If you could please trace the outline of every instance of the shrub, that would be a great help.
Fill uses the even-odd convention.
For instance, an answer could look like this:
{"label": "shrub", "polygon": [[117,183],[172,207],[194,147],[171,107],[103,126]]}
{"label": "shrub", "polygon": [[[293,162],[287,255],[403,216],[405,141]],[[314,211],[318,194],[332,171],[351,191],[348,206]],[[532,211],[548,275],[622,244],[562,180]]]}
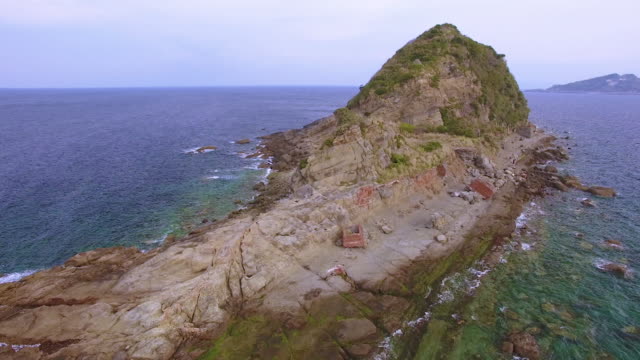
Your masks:
{"label": "shrub", "polygon": [[421,147],[424,151],[429,152],[442,148],[442,144],[436,141],[432,141],[425,144],[421,145]]}
{"label": "shrub", "polygon": [[332,147],[333,145],[333,143],[334,139],[330,138],[329,138],[325,140],[323,144],[324,147]]}
{"label": "shrub", "polygon": [[339,127],[341,125],[349,125],[354,122],[358,120],[358,115],[353,111],[345,107],[338,109],[334,111],[334,115],[336,116],[338,123]]}
{"label": "shrub", "polygon": [[345,107],[335,110],[334,114],[337,120],[337,129],[335,135],[336,137],[344,133],[346,129],[347,129],[354,124],[361,121],[362,117],[357,113]]}
{"label": "shrub", "polygon": [[436,74],[432,76],[430,80],[430,86],[433,88],[439,88],[440,76],[439,74]]}
{"label": "shrub", "polygon": [[412,133],[414,133],[416,128],[415,125],[407,123],[401,123],[399,127],[401,132]]}
{"label": "shrub", "polygon": [[463,119],[456,116],[452,108],[450,107],[444,107],[440,109],[441,116],[443,121],[443,125],[438,127],[436,131],[443,133],[447,133],[460,136],[474,137],[474,133],[473,130]]}
{"label": "shrub", "polygon": [[300,160],[299,167],[300,169],[304,169],[305,168],[308,166],[308,159],[305,158],[305,159]]}
{"label": "shrub", "polygon": [[400,166],[407,165],[409,161],[408,157],[405,155],[393,153],[392,155],[391,153],[391,160],[392,166]]}

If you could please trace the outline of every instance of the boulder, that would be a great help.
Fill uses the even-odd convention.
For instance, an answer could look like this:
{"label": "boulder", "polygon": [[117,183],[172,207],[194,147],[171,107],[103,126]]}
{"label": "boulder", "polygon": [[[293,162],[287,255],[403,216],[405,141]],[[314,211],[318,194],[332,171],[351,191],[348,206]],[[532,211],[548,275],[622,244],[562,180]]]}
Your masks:
{"label": "boulder", "polygon": [[461,192],[459,193],[459,197],[467,201],[471,204],[473,204],[477,202],[479,198],[479,197],[475,192],[465,191],[466,192]]}
{"label": "boulder", "polygon": [[385,234],[389,234],[393,232],[393,228],[388,225],[382,225],[380,229]]}
{"label": "boulder", "polygon": [[239,139],[241,140],[236,140],[235,143],[238,144],[247,144],[251,142],[251,140],[249,139]]}
{"label": "boulder", "polygon": [[466,163],[470,163],[473,162],[477,155],[477,150],[476,150],[472,148],[457,148],[455,149],[454,150],[455,154],[463,161]]}
{"label": "boulder", "polygon": [[449,221],[447,217],[441,214],[436,212],[436,213],[432,214],[428,222],[427,227],[430,228],[438,230],[444,230],[447,225]]}
{"label": "boulder", "polygon": [[446,235],[442,234],[438,234],[440,235],[437,235],[435,239],[440,243],[445,243],[447,242],[447,238]]}
{"label": "boulder", "polygon": [[525,138],[531,138],[533,134],[533,128],[531,125],[528,125],[518,128],[516,131],[517,134]]}
{"label": "boulder", "polygon": [[513,344],[514,352],[521,357],[525,357],[531,360],[536,360],[541,358],[540,350],[537,342],[534,336],[528,333],[524,332],[520,332],[509,335],[509,341]]}
{"label": "boulder", "polygon": [[356,344],[347,348],[347,352],[352,356],[357,357],[364,357],[368,355],[371,351],[373,348],[371,345],[367,344]]}
{"label": "boulder", "polygon": [[602,197],[614,197],[617,195],[614,189],[606,187],[598,186],[592,186],[594,187],[589,187],[586,191],[594,195]]}
{"label": "boulder", "polygon": [[480,171],[480,172],[486,176],[490,177],[494,177],[496,176],[496,172],[495,167],[493,164],[486,156],[482,155],[479,155],[474,158],[474,164]]}
{"label": "boulder", "polygon": [[545,171],[549,173],[558,173],[558,169],[554,166],[550,165],[548,165],[544,168],[544,172]]}
{"label": "boulder", "polygon": [[362,340],[375,335],[377,331],[376,326],[369,320],[365,318],[352,318],[340,321],[340,327],[337,334],[338,339],[342,342],[354,342],[360,340]]}

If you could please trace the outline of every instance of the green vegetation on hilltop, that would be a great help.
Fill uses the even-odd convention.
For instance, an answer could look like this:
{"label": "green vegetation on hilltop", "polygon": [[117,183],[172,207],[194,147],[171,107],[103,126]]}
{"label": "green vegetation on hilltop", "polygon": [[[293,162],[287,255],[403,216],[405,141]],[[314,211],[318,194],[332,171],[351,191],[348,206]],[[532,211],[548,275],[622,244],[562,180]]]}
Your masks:
{"label": "green vegetation on hilltop", "polygon": [[[372,78],[348,104],[348,108],[354,109],[373,97],[383,97],[415,78],[429,75],[429,83],[432,88],[439,88],[441,84],[440,64],[444,58],[455,62],[459,71],[474,77],[481,89],[482,93],[471,106],[478,117],[480,107],[486,107],[489,111],[489,120],[498,125],[512,128],[526,121],[529,113],[526,100],[504,61],[504,55],[498,54],[492,47],[481,44],[461,34],[454,25],[444,24],[433,27],[397,51]],[[439,131],[457,135],[470,136],[480,135],[467,120],[457,117],[451,109],[445,109],[443,116],[444,126]]]}
{"label": "green vegetation on hilltop", "polygon": [[420,146],[425,152],[431,152],[439,149],[443,147],[442,146],[440,142],[434,141],[430,141],[432,142],[429,142]]}

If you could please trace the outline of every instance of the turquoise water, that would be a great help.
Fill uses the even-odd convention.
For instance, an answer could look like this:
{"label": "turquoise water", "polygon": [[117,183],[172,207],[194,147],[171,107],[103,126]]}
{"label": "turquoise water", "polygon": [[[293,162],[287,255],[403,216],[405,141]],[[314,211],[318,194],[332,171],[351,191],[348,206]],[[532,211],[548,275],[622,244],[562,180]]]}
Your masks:
{"label": "turquoise water", "polygon": [[[529,205],[518,223],[527,225],[508,247],[510,251],[499,265],[490,271],[481,263],[475,264],[473,268],[448,277],[439,296],[439,303],[431,307],[430,323],[424,335],[417,359],[486,359],[509,358],[499,350],[509,333],[526,331],[534,335],[543,353],[543,359],[640,359],[640,211],[640,194],[637,190],[640,183],[640,97],[620,95],[528,94],[532,121],[560,137],[570,136],[560,141],[570,150],[572,160],[557,165],[561,170],[579,176],[585,184],[609,186],[617,189],[619,196],[613,199],[598,198],[576,190],[558,193]],[[595,264],[608,261],[626,264],[636,272],[632,280],[600,271]],[[603,245],[608,238],[622,241],[624,249],[613,249]],[[586,197],[591,198],[598,204],[596,208],[584,208],[579,201]],[[434,345],[433,338],[439,338],[439,345]],[[582,238],[575,233],[585,234]]]}
{"label": "turquoise water", "polygon": [[[0,283],[3,274],[46,268],[60,263],[78,252],[95,248],[122,245],[146,248],[157,246],[168,233],[183,232],[207,219],[220,219],[239,206],[236,201],[246,201],[254,195],[252,185],[264,178],[265,170],[257,168],[256,160],[242,158],[238,153],[255,151],[259,136],[302,126],[326,115],[345,104],[357,89],[321,87],[258,87],[250,88],[89,89],[79,90],[0,90]],[[218,150],[201,154],[188,154],[189,150],[206,145],[218,146]],[[231,142],[246,138],[252,139],[250,144],[240,145]]]}

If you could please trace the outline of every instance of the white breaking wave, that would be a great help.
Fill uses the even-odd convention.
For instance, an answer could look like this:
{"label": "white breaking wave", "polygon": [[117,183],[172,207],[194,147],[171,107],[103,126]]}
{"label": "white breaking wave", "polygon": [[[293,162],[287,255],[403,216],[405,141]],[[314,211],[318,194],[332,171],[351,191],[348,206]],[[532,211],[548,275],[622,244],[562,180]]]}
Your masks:
{"label": "white breaking wave", "polygon": [[26,270],[26,271],[7,274],[1,277],[0,278],[0,284],[2,283],[6,283],[15,282],[38,271],[39,270]]}
{"label": "white breaking wave", "polygon": [[231,180],[236,179],[236,176],[230,175],[213,175],[211,176],[207,176],[207,179],[212,180],[219,180],[217,179],[226,180]]}

